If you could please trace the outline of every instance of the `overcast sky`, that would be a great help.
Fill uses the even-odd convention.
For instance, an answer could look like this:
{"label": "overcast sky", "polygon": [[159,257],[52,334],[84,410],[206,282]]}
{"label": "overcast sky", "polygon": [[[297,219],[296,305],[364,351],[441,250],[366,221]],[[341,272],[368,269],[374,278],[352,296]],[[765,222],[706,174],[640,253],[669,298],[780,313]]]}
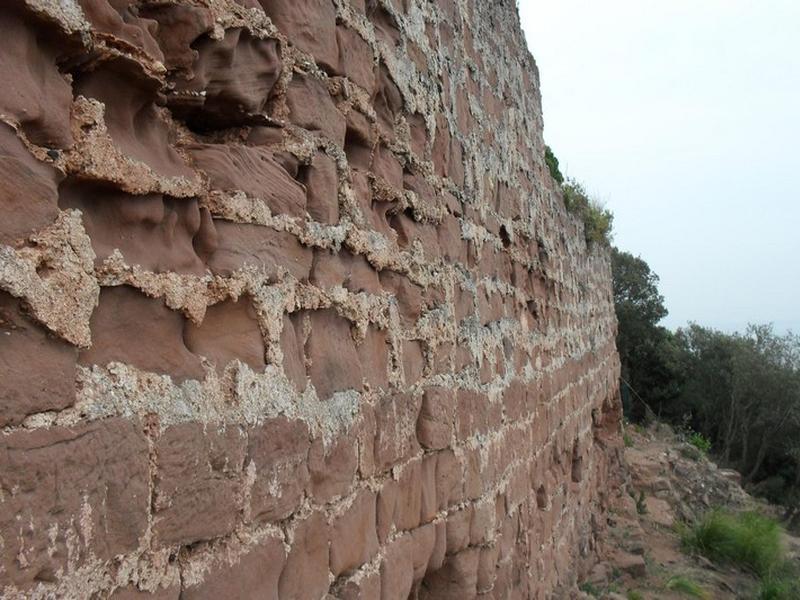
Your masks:
{"label": "overcast sky", "polygon": [[800,333],[800,56],[800,0],[519,0],[521,21],[541,75],[546,140],[561,161],[563,172],[584,182],[589,190],[615,213],[615,242],[620,248],[642,256],[658,275],[670,314],[664,323],[673,328],[691,321],[727,330],[741,329],[749,322],[768,322]]}

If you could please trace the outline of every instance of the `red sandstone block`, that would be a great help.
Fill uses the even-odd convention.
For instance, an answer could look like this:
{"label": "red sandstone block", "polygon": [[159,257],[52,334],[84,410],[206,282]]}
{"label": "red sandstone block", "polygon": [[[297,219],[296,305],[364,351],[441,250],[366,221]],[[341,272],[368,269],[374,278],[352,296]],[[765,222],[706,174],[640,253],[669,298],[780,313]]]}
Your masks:
{"label": "red sandstone block", "polygon": [[524,419],[528,415],[530,411],[528,396],[528,386],[519,379],[514,379],[503,394],[503,404],[507,421],[512,422]]}
{"label": "red sandstone block", "polygon": [[375,600],[381,597],[381,577],[379,572],[372,573],[363,577],[356,582],[351,580],[344,585],[340,592],[340,596],[342,600]]}
{"label": "red sandstone block", "polygon": [[424,448],[433,449],[441,449],[449,446],[452,439],[453,427],[455,416],[456,395],[454,391],[446,388],[438,387],[432,387],[426,389],[423,395],[419,417],[416,428],[418,440]]}
{"label": "red sandstone block", "polygon": [[464,497],[464,470],[463,466],[457,458],[452,450],[447,449],[436,453],[437,458],[436,477],[436,493],[438,509],[443,510],[462,501]]}
{"label": "red sandstone block", "polygon": [[363,376],[372,391],[389,389],[389,356],[390,348],[386,331],[370,327],[366,332],[364,340],[357,343],[356,348],[360,363]]}
{"label": "red sandstone block", "polygon": [[251,429],[248,434],[247,463],[252,462],[256,470],[256,477],[251,494],[251,513],[254,519],[261,521],[277,521],[289,516],[297,507],[308,485],[309,479],[308,467],[309,433],[306,424],[301,421],[280,417],[266,421],[262,426]]}
{"label": "red sandstone block", "polygon": [[488,592],[493,589],[497,573],[497,560],[499,552],[497,545],[491,545],[480,549],[477,574],[477,590],[478,594]]}
{"label": "red sandstone block", "polygon": [[[378,118],[378,123],[384,136],[391,140],[394,140],[394,125],[396,116],[402,112],[403,106],[403,98],[398,87],[394,82],[388,70],[384,65],[379,63],[376,91],[372,99],[372,104]],[[379,31],[384,31],[387,29],[381,26],[386,23],[385,21],[377,26]],[[391,27],[393,33],[399,35],[396,27]],[[388,16],[382,8],[377,7],[378,11]],[[377,13],[372,13],[373,18]],[[391,42],[390,47],[395,45]]]}
{"label": "red sandstone block", "polygon": [[339,219],[338,188],[338,175],[336,165],[333,159],[323,153],[319,152],[314,156],[312,163],[305,168],[303,179],[307,192],[307,199],[306,210],[313,220],[327,224],[336,224]]}
{"label": "red sandstone block", "polygon": [[473,505],[470,504],[465,507],[452,512],[447,515],[446,524],[446,553],[449,555],[459,552],[467,547],[470,542],[470,530],[473,513]]}
{"label": "red sandstone block", "polygon": [[45,163],[38,161],[27,149],[11,127],[5,124],[0,125],[0,182],[0,195],[4,208],[4,217],[0,227],[0,244],[13,244],[53,222],[58,214],[58,203],[57,186],[62,178],[59,172]]}
{"label": "red sandstone block", "polygon": [[285,553],[282,540],[275,538],[267,538],[243,555],[234,558],[233,564],[227,564],[224,557],[208,571],[204,572],[204,581],[198,585],[185,588],[181,593],[181,598],[188,600],[217,600],[225,598],[247,600],[279,600],[278,584],[285,558]]}
{"label": "red sandstone block", "polygon": [[381,600],[407,600],[411,591],[413,583],[413,545],[411,535],[404,535],[390,542],[385,549],[385,555],[380,567],[381,589]]}
{"label": "red sandstone block", "polygon": [[[202,379],[204,374],[199,357],[190,352],[184,343],[183,334],[186,319],[182,314],[167,307],[162,299],[149,297],[132,286],[102,287],[98,305],[91,317],[92,347],[80,352],[79,362],[85,365],[95,364],[104,366],[111,362],[125,362],[143,370],[168,374],[178,380],[189,378]],[[129,342],[136,339],[135,345]]]}
{"label": "red sandstone block", "polygon": [[405,385],[410,386],[415,384],[422,378],[425,365],[425,359],[423,345],[419,340],[404,340],[402,344],[402,361]]}
{"label": "red sandstone block", "polygon": [[442,568],[426,577],[426,585],[421,588],[420,599],[441,600],[461,600],[467,598],[474,598],[477,594],[478,566],[481,549],[477,548],[468,548],[448,558]]}
{"label": "red sandstone block", "polygon": [[419,445],[416,438],[415,428],[422,397],[409,394],[400,394],[386,397],[379,400],[375,408],[376,433],[374,447],[375,464],[378,471],[384,471],[419,451]]}
{"label": "red sandstone block", "polygon": [[329,0],[259,0],[265,12],[285,36],[296,46],[312,55],[318,64],[334,70],[338,62],[338,51],[335,31],[336,15],[333,3]]}
{"label": "red sandstone block", "polygon": [[2,376],[2,391],[0,395],[0,426],[19,424],[28,414],[42,411],[63,409],[71,405],[75,398],[75,369],[79,352],[74,346],[49,334],[42,326],[25,317],[19,300],[5,293],[0,293],[0,372]]}
{"label": "red sandstone block", "polygon": [[337,314],[334,309],[310,311],[311,332],[306,345],[307,354],[311,361],[309,369],[310,377],[320,399],[328,399],[334,392],[352,389],[360,391],[362,387],[362,375],[354,341],[352,336],[350,322]]}
{"label": "red sandstone block", "polygon": [[351,488],[357,468],[358,459],[356,443],[346,435],[332,442],[328,448],[324,446],[322,438],[315,439],[310,448],[309,455],[310,489],[316,501],[321,504],[331,501],[335,497],[345,495]]}
{"label": "red sandstone block", "polygon": [[167,428],[155,444],[156,472],[153,505],[153,529],[157,542],[164,545],[186,545],[201,540],[207,540],[229,533],[234,528],[240,507],[238,503],[245,450],[245,438],[236,426],[221,431],[198,423],[186,423]]}
{"label": "red sandstone block", "polygon": [[282,318],[282,328],[280,340],[280,344],[283,357],[283,362],[282,366],[285,374],[299,392],[303,392],[307,384],[307,375],[305,363],[304,342],[304,318],[305,312],[301,311],[296,313],[284,314]]}
{"label": "red sandstone block", "polygon": [[376,494],[368,490],[361,490],[350,507],[333,521],[331,529],[330,567],[335,577],[357,568],[371,559],[378,550],[378,539],[376,533]]}
{"label": "red sandstone block", "polygon": [[357,31],[339,24],[336,29],[339,59],[338,67],[336,72],[345,76],[371,94],[375,86],[375,60],[373,50]]}
{"label": "red sandstone block", "polygon": [[[339,111],[328,92],[325,83],[308,75],[295,74],[288,87],[286,95],[286,102],[290,112],[290,121],[296,125],[312,131],[321,132],[327,139],[343,148],[345,143],[346,123],[345,116]],[[331,0],[320,0],[329,4]]]}
{"label": "red sandstone block", "polygon": [[3,493],[0,503],[0,537],[5,541],[2,555],[3,581],[24,590],[43,579],[52,580],[58,571],[66,568],[69,556],[71,568],[79,567],[90,553],[103,560],[133,551],[146,531],[150,498],[149,487],[148,446],[146,438],[136,422],[118,418],[70,427],[55,427],[28,431],[22,430],[0,436],[0,477]]}
{"label": "red sandstone block", "polygon": [[383,543],[392,529],[399,531],[406,531],[416,528],[420,523],[422,495],[421,466],[421,460],[417,460],[413,463],[405,466],[397,481],[389,480],[378,495],[377,512],[377,524],[379,540]]}
{"label": "red sandstone block", "polygon": [[273,214],[284,214],[303,219],[306,209],[306,189],[290,175],[271,150],[264,147],[226,144],[196,144],[188,147],[197,166],[209,176],[211,189],[228,192],[243,191],[249,198],[259,199],[266,203]]}
{"label": "red sandstone block", "polygon": [[494,500],[489,502],[481,502],[474,505],[472,517],[470,524],[470,531],[469,535],[470,541],[470,545],[483,545],[493,540],[495,529],[495,515],[496,509]]}
{"label": "red sandstone block", "polygon": [[214,365],[219,373],[234,359],[244,363],[257,372],[262,372],[265,366],[265,347],[255,309],[250,298],[246,296],[237,301],[229,300],[208,307],[202,323],[198,326],[188,321],[184,330],[184,340],[188,349],[194,354],[204,357]]}
{"label": "red sandstone block", "polygon": [[329,528],[322,513],[316,512],[303,521],[296,524],[291,537],[291,548],[279,580],[279,598],[290,598],[300,600],[318,600],[329,588]]}
{"label": "red sandstone block", "polygon": [[415,582],[421,580],[424,576],[428,569],[431,558],[436,545],[436,526],[432,522],[415,529],[411,532],[412,546],[413,578]]}
{"label": "red sandstone block", "polygon": [[208,266],[215,275],[227,277],[247,265],[264,270],[269,278],[276,278],[280,267],[286,269],[292,276],[301,281],[308,280],[314,253],[308,248],[300,244],[296,237],[287,232],[277,231],[271,228],[253,224],[235,223],[222,220],[215,220],[215,225],[218,235],[218,247],[209,260]]}
{"label": "red sandstone block", "polygon": [[403,189],[403,166],[386,145],[381,144],[374,150],[370,171],[376,176],[380,178],[386,183],[399,191]]}

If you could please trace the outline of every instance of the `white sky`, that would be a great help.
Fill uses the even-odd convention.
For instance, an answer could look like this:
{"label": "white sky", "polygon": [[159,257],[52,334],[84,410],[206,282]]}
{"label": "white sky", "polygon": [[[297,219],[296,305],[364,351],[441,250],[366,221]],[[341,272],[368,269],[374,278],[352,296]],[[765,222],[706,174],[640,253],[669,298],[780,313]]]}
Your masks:
{"label": "white sky", "polygon": [[800,332],[800,74],[800,0],[583,0],[519,0],[521,21],[541,75],[546,140],[561,161],[563,172],[584,182],[589,190],[615,213],[615,243],[621,248],[643,257],[660,277],[670,315],[664,323],[673,328],[691,321],[728,330],[743,328],[749,322],[774,322],[777,328]]}

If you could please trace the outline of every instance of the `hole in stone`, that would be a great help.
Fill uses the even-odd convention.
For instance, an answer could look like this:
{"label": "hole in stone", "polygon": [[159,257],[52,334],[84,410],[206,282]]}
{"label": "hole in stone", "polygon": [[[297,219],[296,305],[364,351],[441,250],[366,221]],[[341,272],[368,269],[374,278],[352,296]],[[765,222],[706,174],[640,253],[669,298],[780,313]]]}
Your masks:
{"label": "hole in stone", "polygon": [[504,248],[508,248],[511,244],[511,239],[509,233],[504,225],[501,225],[499,232],[500,237]]}
{"label": "hole in stone", "polygon": [[574,443],[572,451],[571,478],[573,483],[578,483],[582,481],[583,473],[583,459],[580,453],[580,449],[578,439]]}
{"label": "hole in stone", "polygon": [[540,485],[536,493],[536,498],[537,508],[541,510],[546,510],[547,506],[547,493],[546,489],[544,485]]}

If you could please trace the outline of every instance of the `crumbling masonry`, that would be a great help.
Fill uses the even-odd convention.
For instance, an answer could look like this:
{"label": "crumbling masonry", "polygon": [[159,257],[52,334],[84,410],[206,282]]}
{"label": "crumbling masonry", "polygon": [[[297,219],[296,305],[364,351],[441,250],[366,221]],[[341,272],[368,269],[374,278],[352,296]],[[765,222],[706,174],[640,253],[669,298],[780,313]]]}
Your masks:
{"label": "crumbling masonry", "polygon": [[618,453],[617,371],[609,265],[604,250],[586,246],[581,224],[569,215],[544,165],[538,76],[510,0],[3,0],[0,5],[0,407],[0,589],[4,598],[309,598],[543,598],[572,583],[592,563]]}

